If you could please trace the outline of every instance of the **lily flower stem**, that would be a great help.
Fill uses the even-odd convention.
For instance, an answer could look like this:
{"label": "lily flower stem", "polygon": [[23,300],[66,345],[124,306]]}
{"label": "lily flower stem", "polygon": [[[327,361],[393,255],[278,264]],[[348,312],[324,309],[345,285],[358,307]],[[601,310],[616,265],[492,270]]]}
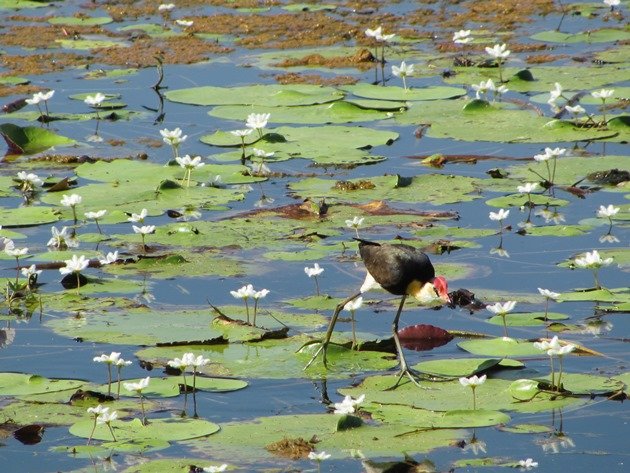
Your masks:
{"label": "lily flower stem", "polygon": [[613,225],[612,218],[613,217],[608,217],[609,219],[609,228],[607,234],[608,235],[610,235],[612,230]]}
{"label": "lily flower stem", "polygon": [[98,108],[96,108],[96,122],[95,133],[94,133],[97,137],[99,128],[100,120],[100,116],[98,110]]}
{"label": "lily flower stem", "polygon": [[548,318],[548,312],[549,302],[549,298],[546,298],[546,303],[545,310],[544,321],[547,322]]}
{"label": "lily flower stem", "polygon": [[499,76],[499,82],[502,83],[503,83],[502,74],[502,61],[501,59],[497,59],[498,68]]}
{"label": "lily flower stem", "polygon": [[[44,101],[44,102],[46,113],[47,118],[50,114],[49,115],[49,110],[47,105],[47,101]],[[41,114],[41,109],[40,112]]]}
{"label": "lily flower stem", "polygon": [[475,392],[476,386],[471,386],[472,390],[473,398],[473,410],[476,410],[476,390]]}
{"label": "lily flower stem", "polygon": [[194,409],[193,416],[194,418],[198,418],[196,399],[196,369],[197,368],[193,367],[193,394],[192,392],[193,400],[193,411]]}
{"label": "lily flower stem", "polygon": [[246,160],[245,147],[245,137],[243,136],[241,137],[242,145],[242,149],[241,162],[244,164]]}
{"label": "lily flower stem", "polygon": [[553,356],[550,356],[551,377],[551,383],[552,387],[555,387],[555,377],[554,360]]}
{"label": "lily flower stem", "polygon": [[598,269],[594,267],[593,272],[593,273],[595,281],[595,287],[597,290],[601,289],[601,285],[599,281],[598,273]]}
{"label": "lily flower stem", "polygon": [[563,356],[559,356],[559,374],[558,376],[557,389],[555,390],[560,391],[562,388],[562,384],[561,384],[563,372]]}
{"label": "lily flower stem", "polygon": [[256,326],[256,319],[257,313],[258,299],[255,299],[253,314],[253,325]]}
{"label": "lily flower stem", "polygon": [[173,157],[174,159],[178,157],[179,154],[178,149],[178,145],[176,144],[172,144]]}
{"label": "lily flower stem", "polygon": [[72,205],[74,206],[71,207],[73,212],[74,225],[78,224],[77,223],[77,217],[76,210],[76,206]]}
{"label": "lily flower stem", "polygon": [[97,227],[98,232],[102,235],[102,230],[99,224],[97,219],[95,219],[95,223]]}
{"label": "lily flower stem", "polygon": [[141,404],[142,419],[142,423],[143,425],[147,425],[145,410],[144,406],[142,393],[140,391],[139,395]]}
{"label": "lily flower stem", "polygon": [[355,228],[356,236],[357,239],[360,239],[359,235],[358,228]]}
{"label": "lily flower stem", "polygon": [[15,257],[16,261],[16,278],[15,283],[17,287],[17,285],[19,281],[20,266],[19,263],[19,256],[17,256]]}
{"label": "lily flower stem", "polygon": [[187,407],[187,401],[188,389],[185,371],[184,369],[182,372],[183,377],[184,397],[184,403],[183,410],[185,414]]}
{"label": "lily flower stem", "polygon": [[554,183],[556,170],[557,160],[556,156],[554,156],[553,161],[553,168],[551,178],[551,184],[553,184]]}
{"label": "lily flower stem", "polygon": [[141,234],[142,242],[142,250],[144,253],[146,252],[145,237],[144,233]]}
{"label": "lily flower stem", "polygon": [[352,310],[351,313],[352,334],[352,340],[353,340],[351,348],[353,350],[357,347],[356,332],[355,311],[356,310]]}
{"label": "lily flower stem", "polygon": [[407,91],[406,79],[404,75],[402,77],[403,82],[404,90]]}
{"label": "lily flower stem", "polygon": [[87,442],[87,445],[90,445],[92,439],[96,428],[97,422],[97,417],[96,414],[94,417],[94,421],[92,429]]}
{"label": "lily flower stem", "polygon": [[247,321],[248,325],[250,323],[250,319],[249,306],[247,300],[248,299],[244,299],[244,303],[246,308],[246,313]]}
{"label": "lily flower stem", "polygon": [[508,332],[506,320],[506,313],[502,313],[501,316],[503,324],[504,330],[504,336],[507,337],[508,337]]}
{"label": "lily flower stem", "polygon": [[[77,284],[77,295],[80,295],[80,273],[78,272],[76,272]],[[110,383],[109,390],[111,390],[111,371],[110,372]],[[109,369],[111,370],[111,368]]]}
{"label": "lily flower stem", "polygon": [[186,171],[187,179],[187,187],[190,187],[191,174],[192,170],[191,169],[187,169]]}
{"label": "lily flower stem", "polygon": [[[107,363],[108,373],[108,396],[112,395],[111,394],[112,373],[111,367],[111,363]],[[77,277],[77,281],[78,283],[78,279]]]}
{"label": "lily flower stem", "polygon": [[114,442],[116,442],[117,441],[112,427],[109,421],[108,423],[107,421],[107,425],[112,436]]}
{"label": "lily flower stem", "polygon": [[320,296],[320,292],[317,276],[314,276],[314,278],[316,286],[316,290],[317,296]]}
{"label": "lily flower stem", "polygon": [[117,366],[117,399],[120,399],[120,395],[121,377],[121,370],[122,366]]}
{"label": "lily flower stem", "polygon": [[551,171],[549,166],[549,162],[548,160],[544,162],[546,165],[548,178],[547,179],[550,184],[552,184],[552,176]]}

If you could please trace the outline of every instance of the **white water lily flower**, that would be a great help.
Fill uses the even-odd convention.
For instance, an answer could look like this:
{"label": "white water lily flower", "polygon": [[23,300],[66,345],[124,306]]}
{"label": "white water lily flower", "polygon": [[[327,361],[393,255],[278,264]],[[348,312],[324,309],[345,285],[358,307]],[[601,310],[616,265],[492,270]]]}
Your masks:
{"label": "white water lily flower", "polygon": [[112,411],[111,413],[109,412],[101,413],[96,419],[97,424],[108,424],[112,421],[117,419],[118,415],[117,411]]}
{"label": "white water lily flower", "polygon": [[557,147],[552,149],[553,148],[546,147],[543,154],[534,155],[534,159],[539,162],[546,161],[553,158],[558,158],[566,153],[566,149]]}
{"label": "white water lily flower", "polygon": [[349,302],[344,305],[343,309],[350,312],[358,310],[363,304],[363,298],[364,297],[360,296],[355,299],[354,300]]}
{"label": "white water lily flower", "polygon": [[99,92],[94,95],[89,95],[85,97],[84,101],[87,105],[95,107],[99,107],[106,98],[107,97],[103,94]]}
{"label": "white water lily flower", "polygon": [[51,229],[52,236],[47,243],[47,246],[54,247],[59,249],[70,248],[75,248],[79,246],[79,242],[71,236],[68,232],[68,228],[64,226],[60,232],[55,226],[52,226]]}
{"label": "white water lily flower", "polygon": [[498,302],[492,305],[486,305],[486,309],[495,314],[499,315],[508,313],[512,311],[515,307],[517,301],[510,301],[503,303]]}
{"label": "white water lily flower", "polygon": [[175,160],[182,168],[191,170],[202,167],[206,164],[201,162],[201,156],[197,156],[193,158],[190,157],[190,155],[186,155],[182,157],[176,157]]}
{"label": "white water lily flower", "polygon": [[539,293],[543,296],[550,299],[557,300],[561,294],[559,293],[548,290],[549,289],[538,288]]}
{"label": "white water lily flower", "polygon": [[16,248],[14,242],[8,238],[4,240],[5,245],[4,250],[7,255],[18,258],[27,254],[28,252],[28,247],[20,248]]}
{"label": "white water lily flower", "polygon": [[241,287],[241,288],[236,291],[230,291],[230,293],[234,298],[247,300],[248,298],[253,297],[256,292],[253,288],[253,284],[248,284]]}
{"label": "white water lily flower", "polygon": [[614,216],[620,211],[620,207],[615,207],[611,204],[610,204],[606,207],[602,205],[601,204],[599,208],[597,211],[597,216],[600,217],[606,217],[610,218]]}
{"label": "white water lily flower", "polygon": [[132,226],[134,233],[144,235],[151,234],[155,231],[156,227],[155,225],[147,225],[139,227],[134,225]]}
{"label": "white water lily flower", "polygon": [[489,216],[490,220],[497,221],[501,221],[505,219],[509,216],[510,210],[503,209],[499,209],[499,211],[497,212],[489,212]]}
{"label": "white water lily flower", "polygon": [[521,186],[517,186],[517,189],[519,193],[526,193],[528,194],[535,190],[538,186],[538,184],[536,183],[526,183],[525,185]]}
{"label": "white water lily flower", "polygon": [[111,352],[110,355],[103,354],[99,356],[93,358],[94,363],[95,362],[109,364],[116,364],[120,358],[121,353],[119,352]]}
{"label": "white water lily flower", "polygon": [[96,416],[97,417],[102,414],[110,412],[109,411],[109,407],[103,406],[100,403],[99,405],[95,407],[91,407],[87,409],[87,412]]}
{"label": "white water lily flower", "polygon": [[584,268],[599,268],[604,266],[608,266],[613,263],[613,258],[602,259],[598,251],[594,249],[592,252],[588,252],[583,255],[585,256],[575,258],[574,262],[577,267]]}
{"label": "white water lily flower", "polygon": [[365,30],[365,34],[366,36],[375,38],[380,35],[382,34],[382,27],[380,26],[374,29],[369,29],[369,28]]}
{"label": "white water lily flower", "polygon": [[570,113],[577,115],[581,113],[585,113],[587,111],[579,104],[575,106],[565,105],[565,109]]}
{"label": "white water lily flower", "polygon": [[65,260],[66,266],[59,268],[60,274],[65,275],[80,272],[85,269],[89,266],[89,259],[86,259],[84,255],[78,257],[75,253],[70,260]]}
{"label": "white water lily flower", "polygon": [[505,59],[510,55],[511,51],[506,49],[508,48],[505,43],[501,45],[497,44],[492,47],[486,47],[485,49],[486,53],[496,59]]}
{"label": "white water lily flower", "polygon": [[356,229],[360,227],[365,219],[363,217],[359,218],[361,217],[354,216],[353,219],[349,220],[345,220],[346,225],[348,228],[352,228]]}
{"label": "white water lily flower", "polygon": [[334,409],[334,413],[343,415],[344,414],[351,414],[355,412],[358,405],[364,401],[366,395],[362,394],[359,398],[355,399],[348,395],[346,395],[343,401],[338,403],[333,403]]}
{"label": "white water lily flower", "polygon": [[24,171],[17,172],[17,179],[23,184],[22,190],[31,190],[37,187],[41,187],[43,184],[43,180],[39,178],[39,176],[33,173],[28,173]]}
{"label": "white water lily flower", "polygon": [[194,22],[192,20],[188,20],[179,19],[175,20],[175,23],[179,25],[179,26],[188,27],[192,26]]}
{"label": "white water lily flower", "polygon": [[468,386],[472,387],[476,387],[485,383],[487,378],[487,375],[481,375],[483,376],[479,377],[476,375],[469,377],[460,377],[459,380],[460,384],[465,387]]}
{"label": "white water lily flower", "polygon": [[266,127],[271,114],[269,113],[255,114],[257,113],[252,113],[248,115],[246,122],[246,127],[253,130],[256,129],[262,129]]}
{"label": "white water lily flower", "polygon": [[247,128],[249,129],[233,130],[229,132],[234,135],[242,138],[249,135],[253,132],[253,129],[251,128]]}
{"label": "white water lily flower", "polygon": [[137,382],[129,382],[123,383],[123,386],[126,390],[140,394],[142,390],[149,386],[150,381],[150,377],[147,377],[142,379]]}
{"label": "white water lily flower", "polygon": [[173,130],[164,129],[159,131],[164,143],[168,144],[172,146],[178,145],[183,142],[187,139],[187,135],[183,135],[182,130],[178,127]]}
{"label": "white water lily flower", "polygon": [[497,86],[494,92],[498,95],[502,95],[506,94],[509,90],[505,85],[500,85],[498,88]]}
{"label": "white water lily flower", "polygon": [[73,207],[81,203],[82,199],[81,195],[76,194],[66,195],[64,194],[60,202],[62,206],[71,207]]}
{"label": "white water lily flower", "polygon": [[561,357],[565,355],[574,351],[577,347],[576,345],[572,344],[567,344],[555,349],[552,348],[547,351],[548,356],[556,356]]}
{"label": "white water lily flower", "polygon": [[20,269],[21,273],[26,279],[30,279],[33,276],[39,276],[42,272],[42,270],[37,270],[35,264],[33,264],[28,267],[25,267]]}
{"label": "white water lily flower", "polygon": [[266,297],[270,292],[271,291],[267,289],[263,289],[259,291],[255,291],[252,296],[255,300],[261,299]]}
{"label": "white water lily flower", "polygon": [[407,65],[405,61],[402,61],[400,65],[401,66],[392,66],[392,74],[397,77],[406,77],[411,75],[415,72],[414,71],[415,66],[412,64]]}
{"label": "white water lily flower", "polygon": [[132,213],[131,218],[130,216],[127,220],[130,222],[135,223],[143,223],[145,218],[147,217],[148,212],[146,208],[143,208],[139,214]]}
{"label": "white water lily flower", "polygon": [[106,215],[107,211],[108,210],[98,210],[100,211],[89,212],[85,212],[84,215],[87,219],[99,219]]}
{"label": "white water lily flower", "polygon": [[471,30],[460,30],[456,32],[453,35],[452,41],[455,43],[460,44],[466,44],[474,40],[473,39],[470,35],[471,34]]}
{"label": "white water lily flower", "polygon": [[167,12],[172,10],[175,9],[175,4],[171,3],[167,3],[169,4],[160,4],[158,8],[158,11],[163,12],[163,11],[167,11]]}
{"label": "white water lily flower", "polygon": [[310,277],[317,276],[323,273],[325,268],[321,268],[318,263],[315,263],[313,267],[312,268],[308,267],[305,267],[304,270],[307,276]]}
{"label": "white water lily flower", "polygon": [[253,149],[252,147],[252,151],[256,157],[264,158],[271,157],[275,155],[275,152],[267,152],[265,151],[254,147]]}
{"label": "white water lily flower", "polygon": [[550,105],[555,105],[556,100],[561,97],[563,92],[563,89],[560,83],[556,82],[554,85],[554,89],[550,91],[550,97],[547,102]]}
{"label": "white water lily flower", "polygon": [[594,98],[598,98],[604,101],[608,98],[612,97],[614,93],[614,89],[600,89],[602,90],[592,92],[591,94]]}
{"label": "white water lily flower", "polygon": [[310,460],[314,460],[315,461],[320,462],[327,459],[331,457],[331,455],[326,453],[327,452],[323,451],[319,453],[311,452],[309,452],[308,457]]}
{"label": "white water lily flower", "polygon": [[538,462],[534,462],[532,458],[528,458],[525,460],[520,460],[519,462],[519,466],[523,469],[529,470],[529,469],[538,467]]}
{"label": "white water lily flower", "polygon": [[204,466],[203,471],[207,473],[220,473],[225,472],[228,466],[227,464],[223,464],[219,466],[213,466],[205,467]]}
{"label": "white water lily flower", "polygon": [[487,81],[482,81],[478,84],[472,84],[471,87],[475,92],[475,96],[477,100],[481,99],[481,94],[486,94],[491,91],[493,92],[497,90],[492,79],[488,79]]}
{"label": "white water lily flower", "polygon": [[102,265],[106,265],[114,263],[118,260],[118,251],[113,251],[115,252],[108,252],[104,259],[99,259],[100,264]]}

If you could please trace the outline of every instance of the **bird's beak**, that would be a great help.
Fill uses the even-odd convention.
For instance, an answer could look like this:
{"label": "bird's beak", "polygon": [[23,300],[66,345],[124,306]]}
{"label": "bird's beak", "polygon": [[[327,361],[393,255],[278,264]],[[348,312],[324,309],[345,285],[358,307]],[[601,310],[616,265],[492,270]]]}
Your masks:
{"label": "bird's beak", "polygon": [[443,292],[445,293],[440,294],[440,299],[443,300],[445,304],[449,304],[451,303],[451,299],[448,293],[447,292]]}

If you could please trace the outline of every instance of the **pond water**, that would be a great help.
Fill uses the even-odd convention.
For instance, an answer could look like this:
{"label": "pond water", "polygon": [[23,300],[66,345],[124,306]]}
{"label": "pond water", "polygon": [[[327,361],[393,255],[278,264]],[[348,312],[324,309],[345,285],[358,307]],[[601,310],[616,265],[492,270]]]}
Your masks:
{"label": "pond water", "polygon": [[[628,416],[626,399],[628,372],[630,221],[627,184],[596,183],[592,171],[628,170],[628,61],[627,2],[613,9],[600,3],[540,1],[526,7],[497,2],[332,2],[289,8],[290,2],[181,2],[171,13],[157,13],[158,2],[56,3],[0,2],[3,102],[8,104],[38,91],[56,90],[47,104],[52,121],[43,126],[33,105],[0,116],[0,123],[49,131],[76,143],[5,157],[0,168],[0,234],[30,251],[17,263],[42,269],[37,288],[25,289],[9,302],[16,275],[16,259],[3,252],[0,370],[2,464],[25,471],[186,471],[225,463],[238,471],[412,471],[413,462],[424,462],[422,471],[501,471],[531,457],[540,471],[627,471]],[[409,363],[437,377],[387,392],[397,372],[392,349],[353,351],[332,347],[329,372],[318,363],[302,371],[312,353],[295,353],[304,342],[321,338],[335,305],[359,288],[366,274],[345,219],[364,216],[360,237],[383,242],[399,239],[426,251],[453,291],[467,288],[484,304],[517,300],[516,310],[506,317],[511,341],[502,340],[504,327],[489,311],[454,307],[427,310],[408,300],[400,325],[433,324],[459,336],[430,351],[404,350]],[[152,377],[145,399],[149,426],[122,428],[142,416],[137,396],[123,390],[121,400],[105,402],[121,417],[111,423],[120,441],[113,442],[102,425],[87,447],[91,421],[86,411],[97,400],[69,401],[78,388],[107,394],[107,367],[92,358],[115,351],[134,363],[122,371],[124,381]],[[347,56],[360,48],[374,49],[362,31],[380,25],[399,36],[386,47],[385,86],[374,85],[374,67],[276,66],[284,59],[305,56],[299,46],[315,48],[325,56]],[[221,379],[195,393],[198,429],[212,435],[172,432],[194,418],[193,398],[174,391],[182,376],[164,369],[167,361],[188,351],[210,358],[197,380]],[[397,298],[374,290],[356,314],[358,339],[368,342],[390,338]],[[470,85],[498,76],[483,47],[505,42],[512,51],[502,71],[509,90],[501,100],[481,102],[481,110],[461,111],[475,97]],[[262,140],[247,137],[248,157],[254,147],[275,153],[265,161],[270,173],[256,173],[259,163],[241,160],[240,139],[225,132],[244,128],[248,113],[271,113]],[[542,351],[513,348],[556,336],[580,348],[563,358],[565,391],[554,393],[549,384],[550,358]],[[302,78],[315,74],[317,83],[348,76],[348,83],[334,82],[333,98],[312,98],[322,92],[299,84],[254,92],[246,86],[276,84],[275,76],[290,71]],[[192,170],[190,188],[159,132],[180,127],[188,137],[180,146],[180,153],[202,157],[205,167]],[[588,111],[575,121],[566,113],[554,128],[547,100],[557,79]],[[532,191],[532,207],[516,186],[547,178],[545,164],[532,160],[547,147],[567,149],[557,161],[556,186]],[[295,460],[265,450],[270,443],[299,437],[332,456],[319,465],[302,454]],[[347,395],[367,395],[357,414],[364,420],[362,426],[339,432],[330,405]],[[237,323],[248,318],[242,303],[229,293],[247,284],[271,291],[259,304],[258,328]],[[85,287],[63,289],[59,269],[74,254],[92,258]],[[603,289],[594,291],[592,270],[573,267],[575,258],[594,250],[614,261],[597,273]],[[80,246],[63,250],[46,247],[53,226],[74,228]],[[24,199],[14,179],[19,171],[36,172],[48,185]],[[126,218],[147,208],[145,224],[157,226],[143,245]],[[61,64],[66,51],[78,55],[67,66],[15,64],[13,57],[53,53],[40,59]],[[402,60],[417,65],[407,93],[390,69]],[[605,111],[609,125],[592,126],[604,119],[591,90],[616,89]],[[472,410],[472,394],[456,378],[475,374],[489,376],[475,391],[478,410]],[[128,59],[98,43],[79,48],[82,40],[125,42]],[[469,27],[476,41],[463,47],[451,44],[452,32]],[[164,54],[164,89],[150,88],[158,80],[152,51]],[[82,195],[77,222],[60,198],[72,193]],[[82,99],[97,92],[109,94],[101,110],[90,109]],[[77,382],[59,387],[36,378],[14,378],[12,372]],[[351,341],[351,324],[339,321],[334,341]],[[230,51],[203,50],[200,63],[190,38]],[[334,183],[363,180],[368,190],[339,190]],[[513,381],[534,379],[537,387],[520,395]],[[422,158],[439,154],[448,159],[440,168],[421,163]],[[601,205],[620,208],[611,221],[595,214]],[[83,214],[107,208],[99,228]],[[117,263],[99,267],[97,259],[118,250]],[[511,210],[501,225],[487,216],[501,208]],[[537,81],[517,81],[514,74],[529,67]],[[316,281],[304,273],[317,262],[325,270]],[[558,300],[547,304],[537,288],[559,292]],[[117,21],[91,27],[87,20],[111,15]],[[22,28],[32,28],[27,44],[12,39]],[[71,185],[55,193],[48,190],[68,176]],[[31,425],[44,431],[24,437],[18,429]],[[502,346],[466,346],[480,337]],[[135,69],[107,77],[97,72],[129,67]],[[200,212],[187,218],[170,216],[169,210]],[[221,384],[223,378],[243,380],[248,386]],[[455,57],[472,61],[468,67],[454,67]],[[174,25],[175,18],[193,20],[193,26]],[[26,83],[14,85],[3,77],[23,77]],[[410,99],[408,95],[425,90],[432,96]],[[219,323],[213,305],[230,319]],[[504,356],[519,366],[498,366]],[[21,144],[38,147],[40,136]]]}

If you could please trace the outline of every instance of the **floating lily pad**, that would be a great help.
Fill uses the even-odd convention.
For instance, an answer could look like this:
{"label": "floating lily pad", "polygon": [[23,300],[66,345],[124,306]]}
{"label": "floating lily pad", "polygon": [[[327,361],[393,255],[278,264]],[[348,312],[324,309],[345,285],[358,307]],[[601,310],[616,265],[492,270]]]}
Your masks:
{"label": "floating lily pad", "polygon": [[52,392],[78,388],[86,383],[82,381],[66,379],[48,379],[38,375],[19,373],[0,373],[0,394],[8,396],[12,396]]}
{"label": "floating lily pad", "polygon": [[[152,377],[148,387],[143,390],[143,395],[149,398],[156,397],[175,397],[180,395],[180,384],[183,384],[183,376],[171,376],[164,378]],[[223,378],[213,378],[197,375],[195,385],[195,389],[200,391],[215,392],[229,392],[244,389],[249,384],[242,380]],[[187,385],[192,388],[193,384],[193,378],[192,373],[187,373],[186,379]],[[123,387],[120,394],[132,397],[135,394],[127,392]],[[107,385],[102,385],[99,390],[106,393],[108,389]],[[140,381],[140,378],[136,379],[124,380],[122,381],[136,383]],[[181,351],[180,357],[186,351],[184,347]]]}
{"label": "floating lily pad", "polygon": [[561,384],[565,390],[577,395],[585,395],[590,396],[607,394],[620,391],[624,388],[625,384],[620,380],[612,378],[579,373],[563,373]]}
{"label": "floating lily pad", "polygon": [[[437,447],[450,445],[454,440],[464,435],[461,430],[432,430],[424,432],[401,425],[364,425],[358,428],[336,431],[338,416],[327,414],[311,414],[309,415],[289,415],[258,418],[248,422],[223,424],[221,432],[213,438],[209,448],[218,447],[223,451],[231,451],[235,455],[244,455],[248,458],[269,457],[269,453],[264,450],[265,446],[283,439],[300,437],[309,439],[316,435],[319,441],[317,448],[337,456],[347,456],[342,452],[352,449],[359,449],[366,456],[377,456],[392,455],[393,450],[410,454],[427,452]],[[253,428],[257,435],[250,435]]]}
{"label": "floating lily pad", "polygon": [[59,39],[54,41],[64,49],[83,50],[89,50],[97,48],[126,47],[130,46],[126,43],[119,40],[106,39],[106,37],[86,37],[83,39]]}
{"label": "floating lily pad", "polygon": [[360,122],[380,120],[390,118],[389,113],[376,109],[367,109],[342,100],[327,104],[301,106],[269,107],[258,105],[252,106],[246,105],[240,106],[228,105],[215,107],[208,113],[212,116],[225,119],[238,120],[244,120],[251,113],[270,113],[274,123],[317,124],[328,124]]}
{"label": "floating lily pad", "polygon": [[412,101],[450,99],[466,95],[466,91],[462,88],[442,86],[409,89],[405,90],[403,87],[391,86],[386,87],[364,83],[359,84],[343,87],[343,90],[352,94],[358,97],[383,100]]}
{"label": "floating lily pad", "polygon": [[73,16],[70,17],[53,17],[48,19],[48,22],[55,25],[84,26],[95,26],[108,24],[114,21],[111,17],[93,17]]}
{"label": "floating lily pad", "polygon": [[68,146],[74,144],[75,140],[57,134],[41,127],[22,127],[9,123],[0,125],[0,133],[7,143],[8,147],[8,154],[33,154],[45,150],[54,146]]}
{"label": "floating lily pad", "polygon": [[[216,424],[202,419],[182,418],[152,419],[144,426],[139,418],[130,421],[118,420],[112,421],[111,426],[118,441],[149,439],[149,440],[178,441],[202,437],[216,433],[221,428]],[[74,424],[69,429],[70,433],[78,437],[89,438],[94,424],[93,420],[85,419]],[[113,436],[106,425],[102,424],[97,426],[92,437],[94,439],[111,441]]]}
{"label": "floating lily pad", "polygon": [[[509,326],[542,326],[546,325],[545,316],[545,312],[530,312],[528,313],[510,313],[505,318],[506,324]],[[546,315],[547,320],[550,321],[566,320],[570,317],[565,314],[553,312],[548,312]],[[497,325],[503,325],[503,318],[499,316],[494,316],[488,320],[488,322]]]}
{"label": "floating lily pad", "polygon": [[630,33],[622,29],[605,28],[596,30],[590,30],[586,32],[572,33],[566,33],[555,30],[545,31],[537,33],[531,36],[533,40],[555,43],[563,43],[567,44],[578,43],[592,43],[611,42],[622,41],[630,39]]}
{"label": "floating lily pad", "polygon": [[520,362],[514,360],[491,358],[460,358],[454,359],[431,360],[418,363],[414,367],[417,371],[433,375],[449,377],[466,377],[495,368],[502,367],[519,368],[525,366]]}
{"label": "floating lily pad", "polygon": [[540,350],[534,347],[534,343],[510,338],[497,338],[493,339],[469,340],[458,343],[459,348],[476,355],[497,356],[503,357],[510,356],[520,357],[518,356],[525,356],[540,355]]}
{"label": "floating lily pad", "polygon": [[[244,105],[277,106],[287,106],[308,105],[326,103],[341,99],[344,95],[339,91],[331,87],[325,87],[309,85],[289,85],[285,86],[272,84],[273,85],[258,85],[238,87],[215,87],[209,86],[175,90],[166,92],[166,98],[174,102],[198,105]],[[273,114],[269,121],[273,124]]]}
{"label": "floating lily pad", "polygon": [[6,208],[0,208],[0,218],[3,228],[24,227],[44,224],[57,222],[60,217],[56,209],[48,207],[39,206],[37,207],[21,207],[8,209]]}
{"label": "floating lily pad", "polygon": [[391,405],[382,405],[378,407],[370,408],[370,412],[373,417],[384,422],[400,424],[421,429],[483,427],[507,423],[510,421],[510,416],[499,411],[487,410],[482,409],[474,410],[450,410],[446,412],[439,412],[432,410],[421,409],[404,405],[397,406]]}

